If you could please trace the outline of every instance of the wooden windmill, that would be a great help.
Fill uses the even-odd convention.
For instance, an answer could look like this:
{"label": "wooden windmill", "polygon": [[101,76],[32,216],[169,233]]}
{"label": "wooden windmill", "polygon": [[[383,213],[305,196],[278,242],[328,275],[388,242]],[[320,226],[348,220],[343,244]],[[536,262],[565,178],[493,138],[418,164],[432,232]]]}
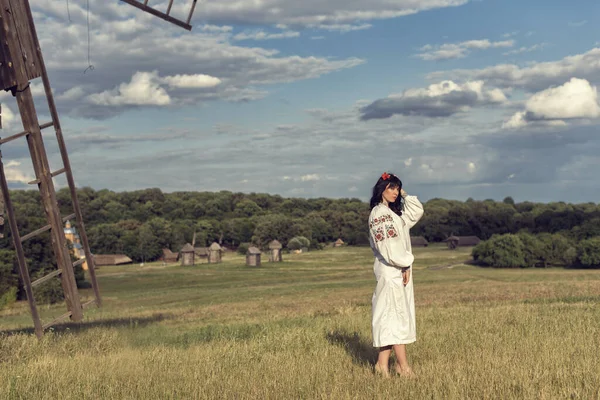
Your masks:
{"label": "wooden windmill", "polygon": [[[75,322],[81,321],[85,307],[94,304],[100,308],[102,302],[95,272],[95,264],[89,245],[82,214],[77,197],[74,179],[49,79],[40,47],[30,6],[29,0],[0,0],[0,88],[11,92],[16,99],[23,127],[22,132],[0,139],[0,189],[22,280],[32,316],[36,335],[41,338],[45,329],[69,318]],[[2,159],[1,146],[21,138],[26,139],[36,179],[28,183],[38,187],[48,224],[24,235],[20,234],[10,196]],[[49,230],[54,257],[58,268],[47,275],[32,282],[30,278],[23,243],[29,239]],[[67,312],[49,322],[42,325],[32,290],[59,275],[61,280]],[[192,6],[186,22],[171,17],[170,13],[174,0],[170,0],[165,14],[147,5],[149,1],[120,0],[191,31],[190,21],[197,1],[192,0]],[[52,120],[43,123],[39,122],[29,82],[41,77]],[[85,257],[75,262],[71,260],[62,224],[75,219]],[[67,216],[60,215],[53,178],[65,173],[71,196],[73,213]],[[95,297],[82,305],[76,285],[74,267],[86,262]],[[54,128],[63,166],[54,171],[50,167],[41,131],[50,127]],[[0,203],[0,228],[4,223],[4,210]]]}

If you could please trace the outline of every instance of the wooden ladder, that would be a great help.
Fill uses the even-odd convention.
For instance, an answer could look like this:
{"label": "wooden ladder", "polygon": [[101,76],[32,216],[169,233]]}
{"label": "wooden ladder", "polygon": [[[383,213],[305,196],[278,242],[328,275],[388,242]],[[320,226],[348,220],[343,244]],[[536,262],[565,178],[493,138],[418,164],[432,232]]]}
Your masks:
{"label": "wooden ladder", "polygon": [[[36,336],[41,337],[45,329],[69,318],[77,323],[83,319],[83,309],[92,304],[101,305],[101,298],[96,278],[94,260],[90,250],[76,191],[73,175],[49,80],[36,33],[29,1],[15,0],[0,0],[0,31],[2,38],[0,45],[0,78],[3,89],[11,91],[17,102],[24,131],[5,138],[0,139],[0,186],[19,267],[19,272],[24,286],[33,320]],[[17,222],[10,196],[2,158],[1,146],[7,143],[23,137],[27,140],[29,151],[33,165],[36,179],[28,183],[37,185],[41,195],[41,200],[48,224],[32,232],[21,236],[18,229]],[[23,242],[46,231],[50,231],[51,242],[58,269],[31,283],[23,247]],[[40,321],[32,289],[60,275],[68,312],[45,324]],[[52,121],[43,124],[39,123],[29,81],[38,77],[42,79]],[[66,174],[74,213],[65,217],[61,217],[52,178],[62,174]],[[62,168],[51,172],[41,131],[52,126],[54,128],[63,164]],[[75,218],[85,257],[73,263],[70,256],[64,231],[64,222]],[[74,274],[74,267],[82,264],[86,262],[95,297],[86,303],[81,304]]]}
{"label": "wooden ladder", "polygon": [[192,3],[190,11],[186,21],[185,22],[176,18],[172,17],[170,14],[171,10],[174,0],[169,0],[166,12],[161,12],[150,6],[148,6],[148,0],[141,1],[133,0],[120,0],[122,1],[151,14],[172,23],[185,29],[191,31],[192,27],[190,24],[191,19],[196,6],[197,0],[192,0]]}

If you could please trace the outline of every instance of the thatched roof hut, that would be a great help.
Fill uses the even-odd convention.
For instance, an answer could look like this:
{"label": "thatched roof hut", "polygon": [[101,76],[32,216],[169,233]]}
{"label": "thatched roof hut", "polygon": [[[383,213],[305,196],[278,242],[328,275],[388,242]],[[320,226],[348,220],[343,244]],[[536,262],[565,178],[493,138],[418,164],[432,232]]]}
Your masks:
{"label": "thatched roof hut", "polygon": [[268,247],[270,251],[269,256],[269,262],[281,262],[282,260],[282,250],[283,246],[282,245],[279,241],[275,240],[274,240],[270,242]]}
{"label": "thatched roof hut", "polygon": [[203,258],[208,258],[209,254],[209,249],[206,247],[196,247],[195,249],[194,247],[195,255],[196,257]]}
{"label": "thatched roof hut", "polygon": [[454,249],[460,246],[475,246],[480,243],[481,240],[476,236],[453,236],[455,235],[449,237],[444,241],[448,243],[447,244],[449,249]]}
{"label": "thatched roof hut", "polygon": [[208,259],[209,263],[221,263],[222,251],[221,247],[218,243],[214,242],[209,246],[208,251],[209,249],[209,255]]}
{"label": "thatched roof hut", "polygon": [[180,251],[181,255],[181,265],[187,266],[196,264],[195,263],[195,252],[194,248],[191,244],[187,243],[185,244]]}
{"label": "thatched roof hut", "polygon": [[117,265],[128,264],[133,262],[132,259],[125,255],[121,254],[93,254],[94,262],[94,266]]}
{"label": "thatched roof hut", "polygon": [[177,261],[179,257],[179,253],[175,253],[171,251],[171,250],[167,248],[163,248],[162,250],[163,254],[163,261],[167,263],[172,263],[177,262]]}
{"label": "thatched roof hut", "polygon": [[261,250],[256,247],[253,246],[248,248],[246,255],[246,265],[251,266],[260,266],[261,264]]}
{"label": "thatched roof hut", "polygon": [[422,236],[411,236],[411,246],[414,247],[427,247],[428,245],[428,241]]}
{"label": "thatched roof hut", "polygon": [[344,245],[345,244],[343,240],[340,238],[338,238],[334,243],[334,247],[340,247]]}
{"label": "thatched roof hut", "polygon": [[277,240],[274,240],[270,242],[268,246],[269,248],[270,249],[282,249],[283,247],[281,243]]}

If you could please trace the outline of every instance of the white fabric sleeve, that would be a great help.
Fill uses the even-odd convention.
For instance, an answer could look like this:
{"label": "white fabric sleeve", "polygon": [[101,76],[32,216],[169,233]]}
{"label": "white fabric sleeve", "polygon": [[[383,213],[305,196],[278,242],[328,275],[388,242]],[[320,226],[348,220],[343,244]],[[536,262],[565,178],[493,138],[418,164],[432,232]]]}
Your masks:
{"label": "white fabric sleeve", "polygon": [[414,257],[412,253],[408,251],[402,227],[396,225],[389,209],[381,207],[373,212],[369,220],[369,228],[371,246],[377,256],[383,258],[387,264],[395,267],[404,268],[410,267],[414,261]]}
{"label": "white fabric sleeve", "polygon": [[423,216],[424,212],[423,206],[416,196],[407,195],[404,199],[404,208],[401,217],[410,230],[420,219]]}

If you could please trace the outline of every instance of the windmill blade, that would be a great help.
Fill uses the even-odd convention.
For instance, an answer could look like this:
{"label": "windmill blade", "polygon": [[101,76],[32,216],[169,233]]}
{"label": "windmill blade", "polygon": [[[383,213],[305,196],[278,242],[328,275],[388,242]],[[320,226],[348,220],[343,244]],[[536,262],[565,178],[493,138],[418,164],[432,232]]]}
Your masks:
{"label": "windmill blade", "polygon": [[151,14],[183,28],[187,30],[191,31],[192,27],[190,24],[191,19],[196,6],[197,0],[192,0],[191,8],[186,21],[175,18],[170,15],[170,13],[174,0],[169,0],[168,9],[164,12],[160,11],[148,5],[148,0],[141,1],[135,0],[120,0],[135,7],[141,10]]}

